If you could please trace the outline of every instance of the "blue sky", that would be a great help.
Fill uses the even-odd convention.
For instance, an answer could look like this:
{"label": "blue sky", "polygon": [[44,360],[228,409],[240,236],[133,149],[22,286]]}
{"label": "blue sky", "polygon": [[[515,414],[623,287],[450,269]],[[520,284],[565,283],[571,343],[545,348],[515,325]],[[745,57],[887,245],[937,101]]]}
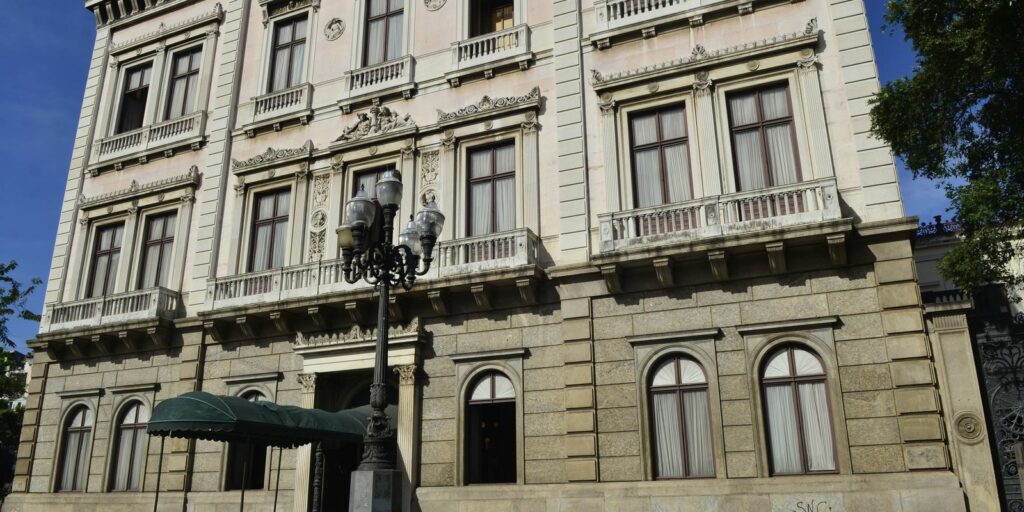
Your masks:
{"label": "blue sky", "polygon": [[[95,32],[94,19],[81,0],[46,0],[47,8],[41,8],[36,1],[13,1],[5,3],[6,14],[0,18],[0,51],[10,63],[4,68],[15,71],[0,82],[0,141],[0,160],[6,168],[2,188],[4,200],[0,204],[0,261],[15,260],[20,264],[15,276],[24,282],[34,277],[46,279],[81,102]],[[914,55],[900,34],[890,35],[881,31],[884,0],[866,0],[882,82],[905,76],[912,70]],[[948,203],[943,193],[930,183],[915,179],[900,169],[901,186],[908,214],[927,219],[934,215],[943,214]],[[35,335],[38,325],[32,322],[14,321],[11,327],[12,338],[21,346]],[[41,288],[30,300],[33,311],[41,311],[43,296]]]}

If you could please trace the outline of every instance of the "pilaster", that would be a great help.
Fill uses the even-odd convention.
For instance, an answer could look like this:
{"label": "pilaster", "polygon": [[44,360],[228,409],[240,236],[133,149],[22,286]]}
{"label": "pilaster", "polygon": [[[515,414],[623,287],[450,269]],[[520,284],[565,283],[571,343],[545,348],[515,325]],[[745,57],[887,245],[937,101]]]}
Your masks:
{"label": "pilaster", "polygon": [[177,215],[177,223],[175,235],[175,242],[172,271],[169,277],[168,286],[171,290],[182,291],[182,282],[184,275],[186,257],[189,251],[189,246],[192,215],[195,199],[194,193],[191,191],[182,196]]}
{"label": "pilaster", "polygon": [[565,441],[566,461],[565,466],[566,478],[571,482],[598,481],[597,440],[597,416],[594,385],[593,340],[590,297],[562,300],[563,319],[562,328],[565,393],[565,420],[566,436]]}
{"label": "pilaster", "polygon": [[[294,512],[307,512],[309,508],[310,468],[312,457],[312,445],[308,444],[300,446],[296,450],[295,475],[293,505]],[[301,373],[297,375],[297,379],[302,389],[299,405],[304,408],[315,408],[315,402],[317,373]]]}
{"label": "pilaster", "polygon": [[394,367],[394,371],[399,377],[399,390],[397,446],[398,465],[402,473],[402,511],[413,511],[414,487],[416,483],[419,464],[417,455],[418,435],[420,422],[419,405],[420,401],[419,390],[416,380],[418,368],[415,364]]}
{"label": "pilaster", "polygon": [[698,73],[694,85],[694,110],[693,115],[696,122],[697,130],[696,138],[699,152],[699,160],[703,182],[704,196],[714,196],[722,194],[722,181],[718,151],[717,134],[715,123],[714,102],[714,87],[707,71]]}
{"label": "pilaster", "polygon": [[34,357],[34,363],[31,370],[33,374],[26,390],[28,397],[25,408],[14,471],[14,478],[12,486],[12,492],[28,492],[30,481],[37,437],[40,415],[46,390],[48,371],[50,364],[49,357],[44,353],[37,352]]}
{"label": "pilaster", "polygon": [[585,136],[586,116],[584,105],[584,90],[581,47],[577,41],[583,31],[580,0],[555,0],[553,4],[554,20],[554,46],[555,92],[555,110],[559,187],[559,243],[562,264],[587,261],[590,242],[589,234],[586,136]]}
{"label": "pilaster", "polygon": [[822,94],[819,78],[818,60],[813,50],[807,49],[804,57],[798,63],[800,83],[803,92],[806,126],[822,128],[807,130],[813,176],[805,176],[805,179],[810,179],[834,176],[834,172]]}

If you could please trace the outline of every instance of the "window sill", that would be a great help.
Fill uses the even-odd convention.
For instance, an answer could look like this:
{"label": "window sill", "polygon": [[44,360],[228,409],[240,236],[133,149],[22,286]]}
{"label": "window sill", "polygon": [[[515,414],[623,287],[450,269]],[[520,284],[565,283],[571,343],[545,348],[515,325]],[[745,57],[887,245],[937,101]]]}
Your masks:
{"label": "window sill", "polygon": [[308,124],[313,115],[312,104],[313,86],[309,83],[304,83],[297,86],[251,98],[248,108],[248,122],[242,126],[241,130],[249,137],[253,137],[260,131],[271,128],[275,131],[280,131],[284,125],[293,123]]}
{"label": "window sill", "polygon": [[131,163],[145,164],[154,156],[172,157],[179,148],[188,147],[193,150],[199,150],[204,140],[207,113],[203,110],[189,115],[150,125],[128,132],[96,140],[92,146],[91,164],[87,169],[90,174],[94,176],[109,168],[119,170]]}
{"label": "window sill", "polygon": [[45,334],[86,327],[105,326],[161,318],[171,320],[177,316],[180,302],[180,293],[161,287],[157,287],[99,297],[47,305],[45,317],[40,327],[40,334]]}
{"label": "window sill", "polygon": [[350,113],[352,109],[360,105],[381,103],[384,97],[401,97],[409,100],[416,92],[415,73],[415,60],[410,54],[390,61],[345,72],[347,97],[342,99],[338,103],[338,107],[346,114]]}
{"label": "window sill", "polygon": [[488,79],[493,77],[496,70],[504,68],[517,68],[525,71],[534,59],[534,55],[531,50],[531,32],[528,25],[523,24],[508,29],[452,43],[452,57],[454,70],[445,74],[446,79],[452,87],[458,87],[464,78],[479,74]]}

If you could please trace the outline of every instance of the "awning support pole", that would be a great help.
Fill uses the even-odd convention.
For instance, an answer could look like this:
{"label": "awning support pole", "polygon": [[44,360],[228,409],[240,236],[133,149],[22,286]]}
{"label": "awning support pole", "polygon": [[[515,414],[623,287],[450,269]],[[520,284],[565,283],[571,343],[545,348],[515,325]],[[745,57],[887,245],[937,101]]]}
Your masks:
{"label": "awning support pole", "polygon": [[323,456],[322,443],[318,442],[316,447],[315,458],[314,478],[313,485],[313,497],[312,512],[321,512],[322,498],[323,472]]}
{"label": "awning support pole", "polygon": [[250,460],[252,453],[250,440],[245,440],[245,457],[243,463],[243,479],[241,487],[240,504],[239,512],[244,512],[244,508],[245,492],[249,482],[250,464]]}
{"label": "awning support pole", "polygon": [[275,487],[274,498],[273,511],[276,512],[278,500],[278,496],[280,483],[281,465],[281,461],[282,457],[283,447],[278,448],[279,453],[277,463],[277,471]]}
{"label": "awning support pole", "polygon": [[160,448],[158,461],[156,487],[153,510],[156,512],[158,507],[161,483],[162,469],[162,463],[164,452],[164,445],[166,437],[161,436]]}

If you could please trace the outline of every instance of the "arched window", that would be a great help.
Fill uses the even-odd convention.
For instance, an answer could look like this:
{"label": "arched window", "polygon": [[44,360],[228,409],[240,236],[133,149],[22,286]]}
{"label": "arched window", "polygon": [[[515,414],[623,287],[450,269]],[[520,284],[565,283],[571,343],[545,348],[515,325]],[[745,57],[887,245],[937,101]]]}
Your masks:
{"label": "arched window", "polygon": [[115,451],[113,459],[111,490],[118,491],[136,491],[141,489],[141,472],[145,454],[146,428],[149,417],[148,408],[141,402],[135,401],[124,408],[118,422],[115,437]]}
{"label": "arched window", "polygon": [[93,412],[87,407],[83,405],[75,407],[70,413],[64,427],[63,440],[61,452],[60,478],[57,491],[84,491],[87,471],[87,457],[94,420]]}
{"label": "arched window", "polygon": [[762,381],[766,422],[772,474],[797,474],[817,472],[831,472],[836,470],[835,453],[826,375],[822,362],[814,353],[797,346],[788,346],[774,352],[767,357],[762,369]]}
{"label": "arched window", "polygon": [[476,379],[470,389],[467,406],[466,419],[466,463],[465,478],[467,484],[502,483],[516,483],[516,396],[513,384],[507,376],[498,372],[487,372]]}
{"label": "arched window", "polygon": [[689,478],[714,476],[714,459],[710,423],[707,379],[701,366],[692,360],[684,357],[673,356],[660,362],[652,373],[649,390],[651,415],[649,420],[654,458],[654,478]]}
{"label": "arched window", "polygon": [[[248,442],[233,442],[228,444],[228,460],[226,484],[226,490],[255,489],[263,489],[265,477],[267,444],[255,441]],[[265,401],[266,397],[260,391],[248,391],[240,396],[245,399],[254,402]]]}

